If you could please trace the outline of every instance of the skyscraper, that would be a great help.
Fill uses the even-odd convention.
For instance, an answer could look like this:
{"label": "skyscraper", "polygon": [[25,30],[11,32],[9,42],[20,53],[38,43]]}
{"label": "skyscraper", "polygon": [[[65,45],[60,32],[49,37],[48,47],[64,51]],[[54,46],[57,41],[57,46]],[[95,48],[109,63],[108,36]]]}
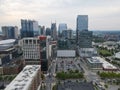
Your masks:
{"label": "skyscraper", "polygon": [[60,25],[59,23],[58,31],[58,35],[60,38],[63,30],[67,30],[67,24],[63,23],[61,23]]}
{"label": "skyscraper", "polygon": [[78,40],[78,44],[80,48],[92,48],[92,31],[84,30],[79,32]]}
{"label": "skyscraper", "polygon": [[95,51],[93,47],[92,49],[92,36],[93,32],[92,31],[88,31],[88,15],[78,15],[77,20],[77,24],[76,33],[77,39],[76,37],[77,40],[78,50],[80,57],[92,57],[94,55],[94,51]]}
{"label": "skyscraper", "polygon": [[79,31],[86,30],[88,30],[88,15],[78,15],[77,18],[77,23],[76,34],[77,44],[78,42]]}
{"label": "skyscraper", "polygon": [[47,35],[51,36],[51,29],[50,28],[46,28],[46,36],[49,36]]}
{"label": "skyscraper", "polygon": [[18,27],[16,26],[3,26],[2,28],[2,32],[6,39],[17,39],[18,37]]}
{"label": "skyscraper", "polygon": [[28,37],[33,37],[38,35],[39,34],[38,30],[39,32],[38,22],[33,20],[21,20],[21,38]]}
{"label": "skyscraper", "polygon": [[51,25],[51,29],[52,35],[51,35],[54,40],[58,39],[57,38],[57,30],[56,23],[52,23]]}
{"label": "skyscraper", "polygon": [[77,43],[80,48],[91,48],[92,46],[92,31],[88,31],[88,15],[78,15],[77,20],[77,28],[76,32],[77,34]]}

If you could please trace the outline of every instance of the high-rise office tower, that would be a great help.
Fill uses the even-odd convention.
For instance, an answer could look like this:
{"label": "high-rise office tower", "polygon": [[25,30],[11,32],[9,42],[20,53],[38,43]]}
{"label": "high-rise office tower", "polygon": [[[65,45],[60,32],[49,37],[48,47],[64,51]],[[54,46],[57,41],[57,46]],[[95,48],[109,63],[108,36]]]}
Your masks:
{"label": "high-rise office tower", "polygon": [[54,40],[58,39],[57,38],[57,30],[56,23],[52,23],[51,26],[51,30],[52,34],[51,35]]}
{"label": "high-rise office tower", "polygon": [[23,20],[22,18],[21,23],[21,38],[27,37],[31,37],[38,36],[39,32],[37,31],[39,31],[38,22],[33,20]]}
{"label": "high-rise office tower", "polygon": [[2,28],[2,32],[6,39],[17,39],[18,37],[18,27],[16,26],[3,26]]}
{"label": "high-rise office tower", "polygon": [[91,48],[92,46],[92,31],[88,31],[88,15],[78,15],[77,20],[77,28],[76,32],[77,34],[77,43],[80,48]]}
{"label": "high-rise office tower", "polygon": [[77,23],[76,34],[77,44],[78,42],[79,31],[86,30],[88,30],[88,15],[78,15],[77,18]]}
{"label": "high-rise office tower", "polygon": [[61,37],[62,33],[63,30],[67,30],[67,24],[63,23],[61,23],[60,25],[59,23],[58,32],[58,36]]}
{"label": "high-rise office tower", "polygon": [[84,30],[79,32],[78,40],[78,44],[80,48],[92,48],[92,34],[93,32],[92,31]]}

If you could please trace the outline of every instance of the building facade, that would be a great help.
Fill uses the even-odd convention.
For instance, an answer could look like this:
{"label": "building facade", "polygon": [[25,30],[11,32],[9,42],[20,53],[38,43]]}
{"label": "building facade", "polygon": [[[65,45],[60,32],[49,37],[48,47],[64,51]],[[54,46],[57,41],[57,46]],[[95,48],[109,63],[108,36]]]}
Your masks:
{"label": "building facade", "polygon": [[25,63],[28,64],[40,64],[40,48],[39,39],[37,37],[31,38],[33,37],[29,38],[24,38],[21,40],[20,40],[19,44],[21,45],[23,52],[23,58],[25,59]]}
{"label": "building facade", "polygon": [[51,32],[52,33],[50,28],[46,28],[46,36],[51,36]]}
{"label": "building facade", "polygon": [[46,34],[45,27],[46,26],[39,26],[39,35],[45,35]]}
{"label": "building facade", "polygon": [[41,71],[47,71],[48,69],[48,67],[50,63],[50,55],[49,57],[50,53],[49,55],[50,51],[49,45],[50,47],[49,43],[50,45],[50,40],[51,40],[49,36],[39,36],[40,44],[40,55],[41,67]]}
{"label": "building facade", "polygon": [[63,30],[61,36],[62,34],[62,38],[69,39],[73,39],[73,31],[70,29],[66,30]]}
{"label": "building facade", "polygon": [[93,32],[92,31],[84,30],[83,31],[79,31],[78,40],[78,44],[80,48],[92,48],[92,34]]}
{"label": "building facade", "polygon": [[18,27],[16,26],[3,26],[2,28],[2,32],[6,39],[17,39],[18,37]]}
{"label": "building facade", "polygon": [[79,32],[83,30],[88,30],[88,15],[78,15],[77,17],[77,21],[76,34],[77,44],[78,42]]}
{"label": "building facade", "polygon": [[62,33],[63,30],[67,30],[67,24],[63,23],[61,23],[60,25],[59,23],[58,32],[58,36],[61,37]]}
{"label": "building facade", "polygon": [[31,37],[38,36],[39,35],[39,31],[38,22],[33,20],[23,20],[22,18],[21,23],[21,38],[27,37]]}
{"label": "building facade", "polygon": [[1,69],[0,74],[7,75],[14,74],[18,74],[24,66],[24,59],[22,57],[22,51],[16,42],[16,40],[14,39],[8,39],[6,40],[1,40],[0,43],[0,67],[2,70]]}
{"label": "building facade", "polygon": [[40,80],[41,76],[41,66],[39,65],[28,65],[24,67],[24,68],[15,78],[5,89],[6,90],[40,90],[41,82],[41,78]]}
{"label": "building facade", "polygon": [[57,39],[57,30],[56,23],[52,23],[51,25],[51,29],[52,35],[51,35],[54,41],[55,40]]}

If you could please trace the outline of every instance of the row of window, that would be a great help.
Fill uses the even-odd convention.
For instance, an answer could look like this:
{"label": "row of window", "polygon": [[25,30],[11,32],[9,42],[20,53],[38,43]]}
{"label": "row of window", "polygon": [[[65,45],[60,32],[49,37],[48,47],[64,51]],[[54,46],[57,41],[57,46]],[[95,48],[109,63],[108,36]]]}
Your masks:
{"label": "row of window", "polygon": [[38,55],[24,55],[24,58],[27,59],[40,59],[40,56]]}
{"label": "row of window", "polygon": [[23,40],[23,43],[28,44],[39,44],[39,40],[35,40],[29,39],[27,40]]}

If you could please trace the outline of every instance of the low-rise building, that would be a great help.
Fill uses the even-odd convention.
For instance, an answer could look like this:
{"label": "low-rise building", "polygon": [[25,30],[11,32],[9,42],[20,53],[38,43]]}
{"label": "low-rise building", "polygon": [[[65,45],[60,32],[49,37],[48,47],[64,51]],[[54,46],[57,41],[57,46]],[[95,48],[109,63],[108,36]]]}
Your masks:
{"label": "low-rise building", "polygon": [[76,55],[76,54],[75,50],[57,50],[57,57],[61,57],[59,58],[64,57],[62,58],[70,57],[74,58]]}
{"label": "low-rise building", "polygon": [[117,71],[119,69],[117,67],[112,64],[108,62],[103,58],[99,57],[94,57],[97,59],[101,62],[102,62],[102,66],[103,70],[108,71]]}
{"label": "low-rise building", "polygon": [[87,58],[86,63],[87,61],[88,66],[92,69],[103,69],[105,71],[117,71],[118,69],[118,68],[105,60],[105,59],[98,56],[95,57]]}
{"label": "low-rise building", "polygon": [[86,62],[87,62],[88,67],[92,69],[102,69],[102,65],[103,63],[99,61],[100,60],[94,57],[91,58],[87,58]]}
{"label": "low-rise building", "polygon": [[24,68],[15,78],[5,89],[6,90],[39,90],[41,85],[41,78],[40,80],[41,76],[41,66],[39,65],[28,65],[25,67]]}
{"label": "low-rise building", "polygon": [[116,58],[120,59],[120,52],[119,52],[115,54],[115,58]]}
{"label": "low-rise building", "polygon": [[16,42],[16,40],[14,39],[8,39],[6,40],[1,40],[0,43],[0,65],[1,71],[0,69],[0,74],[2,74],[6,75],[7,73],[7,75],[12,74],[18,74],[24,66],[24,60],[22,58],[22,52],[20,48]]}
{"label": "low-rise building", "polygon": [[80,57],[90,57],[97,56],[98,55],[97,50],[98,49],[92,48],[80,48],[78,52],[79,52]]}

